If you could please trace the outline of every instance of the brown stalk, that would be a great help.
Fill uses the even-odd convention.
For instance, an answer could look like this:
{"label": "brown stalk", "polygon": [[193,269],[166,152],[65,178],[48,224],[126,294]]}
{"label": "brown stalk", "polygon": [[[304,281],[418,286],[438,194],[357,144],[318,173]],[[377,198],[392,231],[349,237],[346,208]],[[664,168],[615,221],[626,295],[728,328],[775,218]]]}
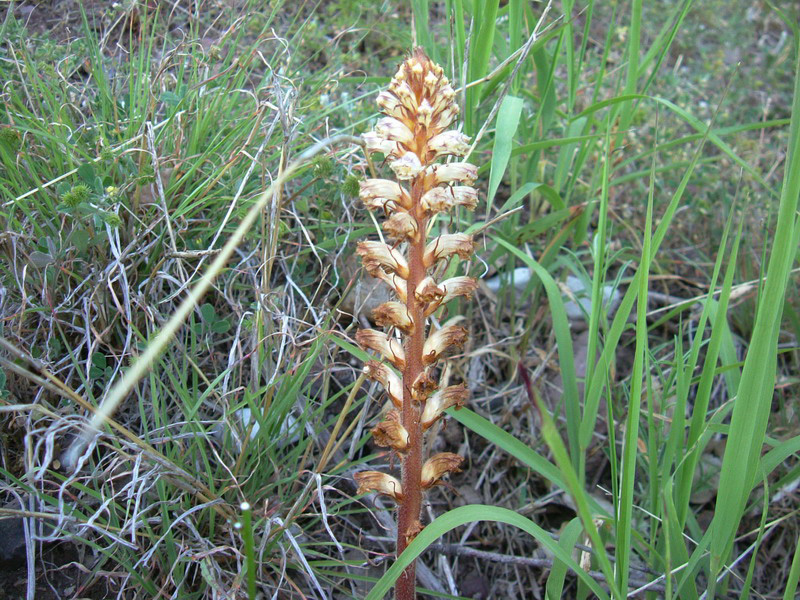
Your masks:
{"label": "brown stalk", "polygon": [[[421,527],[420,520],[422,493],[421,486],[422,452],[423,441],[419,405],[414,402],[411,392],[411,385],[423,372],[422,358],[425,339],[425,323],[424,308],[415,296],[417,285],[426,275],[423,259],[426,241],[423,235],[419,235],[417,240],[410,242],[409,253],[409,272],[407,306],[414,328],[413,333],[406,340],[406,366],[403,376],[403,424],[409,435],[409,447],[402,465],[402,482],[405,498],[398,508],[397,555],[402,553]],[[414,590],[416,581],[415,562],[412,562],[401,575],[396,584],[397,600],[414,599],[416,595]],[[418,232],[426,232],[427,220],[420,213],[419,201],[422,195],[422,177],[418,176],[410,189]],[[424,139],[421,146],[425,147]]]}

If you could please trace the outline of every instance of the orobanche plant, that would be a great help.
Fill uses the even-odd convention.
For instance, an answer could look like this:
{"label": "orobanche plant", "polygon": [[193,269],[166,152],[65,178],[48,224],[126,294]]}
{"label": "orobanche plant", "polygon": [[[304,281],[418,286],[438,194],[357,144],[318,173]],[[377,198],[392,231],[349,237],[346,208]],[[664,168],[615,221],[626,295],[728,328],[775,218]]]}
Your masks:
{"label": "orobanche plant", "polygon": [[[427,458],[423,456],[423,436],[442,416],[444,409],[464,405],[468,395],[465,385],[439,386],[435,377],[438,361],[450,346],[463,346],[468,334],[465,328],[448,322],[438,329],[429,324],[429,318],[438,308],[457,296],[470,296],[477,285],[473,278],[462,276],[436,281],[437,267],[456,255],[467,260],[473,251],[472,236],[462,233],[447,233],[428,240],[428,233],[437,215],[459,205],[473,210],[477,202],[477,191],[470,186],[478,175],[476,166],[463,162],[442,162],[443,156],[463,156],[469,151],[469,138],[449,128],[458,112],[454,91],[441,69],[418,47],[397,71],[387,91],[381,92],[376,100],[386,118],[379,119],[374,131],[363,135],[368,151],[383,153],[397,181],[371,178],[361,183],[360,198],[369,210],[382,210],[386,217],[382,226],[393,245],[377,241],[359,242],[357,250],[368,273],[386,283],[398,297],[374,310],[374,322],[390,330],[390,334],[372,329],[359,330],[355,339],[363,347],[378,353],[383,361],[368,361],[364,368],[369,377],[382,384],[395,408],[372,431],[375,442],[397,453],[402,467],[401,480],[379,471],[366,471],[355,474],[360,493],[373,492],[392,497],[398,505],[397,554],[401,553],[422,529],[420,518],[423,491],[439,484],[444,475],[458,470],[464,458],[454,453],[439,453]],[[396,583],[397,600],[414,600],[415,566],[412,562]]]}

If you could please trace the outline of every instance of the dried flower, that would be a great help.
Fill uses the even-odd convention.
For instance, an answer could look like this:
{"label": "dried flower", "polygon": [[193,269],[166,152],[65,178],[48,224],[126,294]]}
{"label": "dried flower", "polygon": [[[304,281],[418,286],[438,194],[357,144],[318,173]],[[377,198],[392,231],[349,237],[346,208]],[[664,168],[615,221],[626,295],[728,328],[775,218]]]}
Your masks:
{"label": "dried flower", "polygon": [[453,453],[446,452],[444,453],[439,453],[428,459],[422,467],[422,487],[429,488],[439,483],[441,478],[446,474],[460,471],[460,466],[464,459],[460,456]]}
{"label": "dried flower", "polygon": [[360,329],[356,335],[356,340],[359,345],[366,349],[370,349],[379,353],[396,367],[402,370],[405,365],[405,354],[402,345],[398,340],[389,338],[386,333],[371,329]]}
{"label": "dried flower", "polygon": [[467,330],[462,327],[454,325],[447,325],[432,333],[425,342],[423,353],[423,364],[430,365],[436,362],[439,358],[449,347],[454,346],[462,347],[466,341],[468,334]]}
{"label": "dried flower", "polygon": [[405,280],[409,276],[408,265],[404,256],[398,251],[381,242],[371,241],[358,242],[357,252],[362,258],[362,262],[366,270],[372,275],[377,277],[377,273],[381,268],[388,273],[395,273]]}
{"label": "dried flower", "polygon": [[383,421],[376,426],[372,431],[373,438],[376,444],[383,447],[390,447],[399,452],[405,451],[408,446],[409,436],[407,430],[402,426],[400,414],[395,410],[391,410]]}
{"label": "dried flower", "polygon": [[427,400],[421,417],[423,428],[427,429],[433,425],[441,416],[446,409],[453,407],[461,408],[465,403],[470,393],[462,383],[458,385],[449,386],[435,393]]}
{"label": "dried flower", "polygon": [[373,492],[391,497],[396,501],[401,501],[403,497],[401,483],[396,478],[384,473],[377,471],[363,471],[353,475],[358,485],[357,494],[363,494]]}

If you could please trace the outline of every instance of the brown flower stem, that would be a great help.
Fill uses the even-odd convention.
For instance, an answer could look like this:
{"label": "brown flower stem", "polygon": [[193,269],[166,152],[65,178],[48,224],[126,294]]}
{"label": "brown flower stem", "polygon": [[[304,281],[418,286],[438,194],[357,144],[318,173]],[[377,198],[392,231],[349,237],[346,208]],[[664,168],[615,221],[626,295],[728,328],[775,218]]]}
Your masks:
{"label": "brown flower stem", "polygon": [[[423,446],[420,405],[412,398],[412,385],[423,372],[423,352],[426,328],[423,304],[418,301],[414,293],[418,284],[427,275],[423,260],[426,242],[425,236],[426,220],[421,214],[419,201],[423,193],[423,177],[416,177],[411,187],[413,210],[419,233],[416,240],[410,241],[408,253],[409,275],[407,282],[407,309],[414,326],[413,332],[407,339],[405,350],[406,354],[406,365],[403,375],[403,395],[402,424],[408,432],[409,446],[403,459],[402,474],[403,499],[399,507],[397,541],[397,556],[401,554],[419,530],[422,497],[421,480]],[[416,600],[415,588],[416,578],[414,561],[401,574],[396,584],[396,600]]]}

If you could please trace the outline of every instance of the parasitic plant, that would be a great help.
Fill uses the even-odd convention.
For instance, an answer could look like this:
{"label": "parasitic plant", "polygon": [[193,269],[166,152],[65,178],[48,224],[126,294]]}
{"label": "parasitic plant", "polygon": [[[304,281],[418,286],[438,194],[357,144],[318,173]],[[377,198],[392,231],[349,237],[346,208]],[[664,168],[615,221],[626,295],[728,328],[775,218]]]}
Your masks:
{"label": "parasitic plant", "polygon": [[[427,240],[436,215],[459,205],[473,210],[477,202],[477,191],[470,186],[477,177],[477,167],[465,162],[442,162],[445,156],[464,156],[469,150],[469,138],[454,130],[448,130],[458,112],[454,92],[440,66],[431,61],[419,47],[398,69],[387,91],[381,92],[376,100],[385,117],[379,120],[373,132],[363,135],[368,151],[383,153],[397,181],[371,178],[361,183],[360,198],[369,210],[382,210],[386,217],[382,227],[393,245],[375,241],[359,242],[357,250],[368,273],[386,283],[398,298],[380,305],[373,313],[375,323],[389,329],[390,333],[367,328],[357,332],[356,340],[363,348],[376,352],[382,360],[365,364],[366,375],[382,384],[394,407],[372,431],[374,442],[398,454],[402,466],[401,480],[379,471],[366,471],[355,474],[360,493],[373,492],[393,498],[398,506],[397,552],[398,556],[422,529],[420,518],[423,491],[440,483],[443,476],[458,470],[464,458],[448,452],[423,457],[423,436],[448,408],[463,406],[469,393],[463,384],[440,388],[435,377],[438,361],[448,348],[464,346],[468,331],[450,322],[437,329],[428,320],[438,308],[457,296],[470,296],[477,286],[474,279],[462,276],[436,281],[441,268],[453,256],[468,259],[474,249],[471,235],[449,232]],[[415,566],[413,562],[396,581],[397,600],[415,599]]]}

